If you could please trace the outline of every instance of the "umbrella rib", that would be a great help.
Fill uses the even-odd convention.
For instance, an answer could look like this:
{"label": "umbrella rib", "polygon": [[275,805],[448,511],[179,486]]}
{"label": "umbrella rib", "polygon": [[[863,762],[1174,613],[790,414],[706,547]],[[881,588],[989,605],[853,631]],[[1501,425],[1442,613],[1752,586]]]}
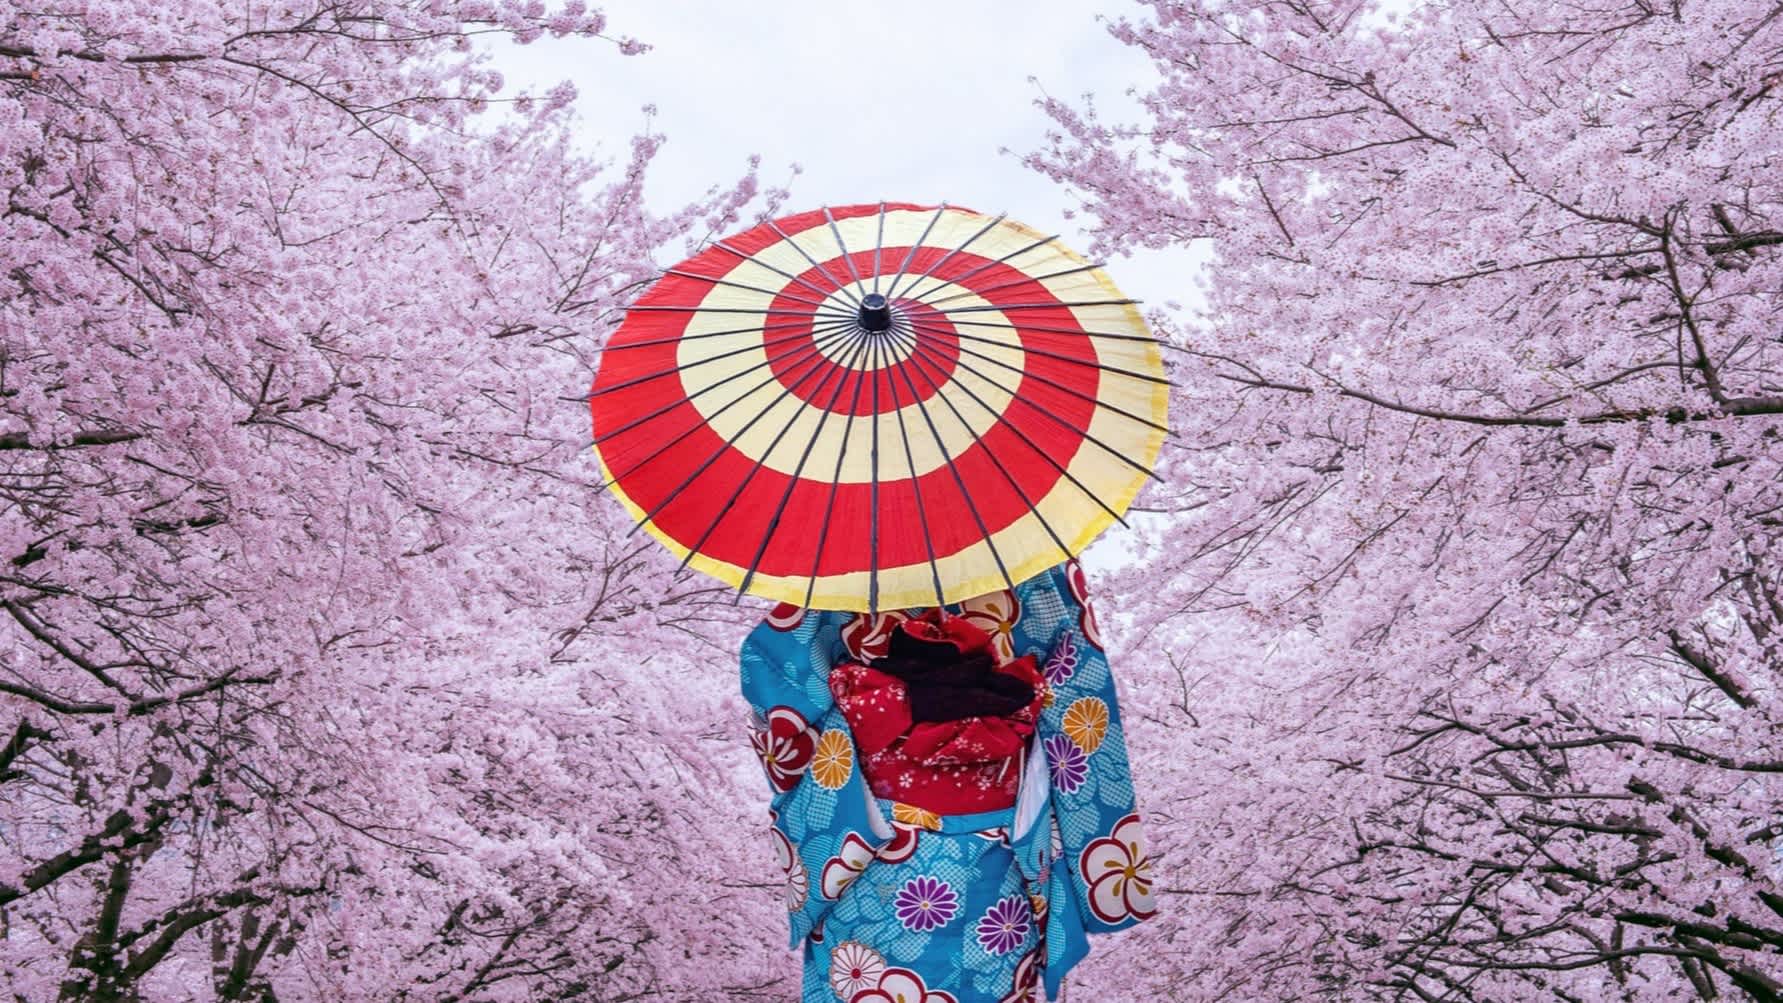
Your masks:
{"label": "umbrella rib", "polygon": [[[931,571],[937,606],[946,606],[946,601],[928,522],[920,484],[920,479],[915,470],[913,453],[906,421],[902,409],[895,381],[890,380],[888,375],[887,384],[892,396],[892,409],[897,418],[897,423],[905,454],[909,479],[915,499],[919,520],[919,526]],[[901,367],[901,362],[891,362],[889,349],[887,353],[887,368]],[[913,388],[913,402],[920,406],[920,400],[916,400]]]}
{"label": "umbrella rib", "polygon": [[[958,380],[952,380],[952,385],[958,388],[992,415],[994,419],[1003,423],[1019,438],[1057,471],[1124,527],[1128,525],[1123,517],[1086,486],[1056,459],[1038,445],[1003,412],[993,408],[962,382]],[[1007,389],[967,366],[966,370],[1007,393]],[[920,342],[915,346],[918,353],[934,350],[929,346]],[[938,363],[933,363],[939,371],[945,372],[945,367]]]}
{"label": "umbrella rib", "polygon": [[873,287],[872,292],[876,294],[879,292],[881,273],[881,259],[884,242],[884,230],[886,214],[886,203],[882,200],[879,204],[879,211],[873,263]]}
{"label": "umbrella rib", "polygon": [[854,315],[845,311],[821,308],[811,312],[765,308],[715,307],[700,305],[635,305],[629,308],[629,312],[704,313],[722,313],[767,316],[790,316],[810,318],[814,313],[839,319],[852,319]]}
{"label": "umbrella rib", "polygon": [[[760,361],[698,389],[653,411],[635,418],[620,427],[597,434],[590,445],[597,445],[638,425],[699,397],[731,381],[772,365],[773,360],[765,358]],[[822,337],[813,338],[811,345],[788,354],[795,364],[805,361],[811,353],[821,351],[825,343],[834,341],[847,332],[840,329],[827,331]],[[751,393],[777,377],[770,375],[747,393]]]}
{"label": "umbrella rib", "polygon": [[[720,360],[757,349],[799,341],[806,338],[803,332],[783,337],[767,339],[713,355],[699,358],[683,363],[679,362],[673,367],[630,378],[617,384],[593,389],[590,394],[591,398],[623,389],[680,372],[702,364]],[[821,330],[828,335],[845,329],[845,322],[831,321],[820,326],[815,324],[811,330],[812,335]]]}
{"label": "umbrella rib", "polygon": [[[798,414],[795,410],[791,419],[775,435],[772,441],[755,458],[750,470],[738,483],[731,495],[683,559],[681,566],[685,568],[695,553],[700,551],[724,517],[733,509],[736,503],[768,458],[797,422]],[[832,373],[838,374],[837,392],[846,378],[846,370],[833,365],[828,371],[820,368],[812,371],[824,373],[811,392],[813,397],[822,392]],[[785,395],[781,395],[753,420],[759,420],[777,407]],[[767,546],[764,538],[762,549],[756,556],[756,562]],[[753,577],[754,569],[753,562],[748,574]],[[796,483],[796,475],[791,483]]]}
{"label": "umbrella rib", "polygon": [[915,241],[909,246],[904,260],[900,265],[886,294],[886,299],[890,299],[893,291],[903,275],[907,272],[918,250],[923,244],[941,217],[945,214],[949,207],[947,203],[943,202],[937,208],[935,212]]}
{"label": "umbrella rib", "polygon": [[841,474],[845,461],[865,379],[863,371],[856,369],[852,398],[845,422],[841,444],[832,476],[830,493],[824,509],[824,514],[815,549],[803,607],[809,608],[814,592],[823,551],[834,511],[836,498],[839,492]]}
{"label": "umbrella rib", "polygon": [[868,371],[872,384],[872,429],[869,471],[871,483],[870,494],[869,545],[869,580],[868,609],[869,615],[877,614],[879,539],[878,529],[879,469],[879,426],[880,422],[878,366],[881,357],[880,348],[881,339],[873,338],[873,365]]}
{"label": "umbrella rib", "polygon": [[951,325],[962,325],[1012,330],[1035,331],[1046,333],[1066,334],[1085,337],[1130,341],[1156,344],[1158,339],[1148,334],[1138,334],[1090,331],[1075,327],[1067,328],[1025,323],[1020,325],[959,318],[949,318],[947,322]]}
{"label": "umbrella rib", "polygon": [[[1071,551],[1039,510],[1037,503],[1031,500],[1018,481],[993,450],[985,449],[985,455],[1004,477],[1033,514],[1065,557],[1071,557]],[[942,383],[921,368],[920,363],[928,361],[915,353],[915,339],[912,333],[910,360],[914,369],[923,376],[932,393],[944,403],[970,437],[977,441],[979,436],[948,394],[942,393]],[[1001,414],[991,410],[993,419],[1007,422]],[[946,377],[945,369],[941,371],[944,382]],[[981,521],[981,530],[986,530]],[[993,544],[993,556],[996,552]]]}
{"label": "umbrella rib", "polygon": [[777,291],[738,282],[728,279],[700,274],[671,268],[665,271],[664,274],[693,279],[744,289],[775,297],[781,297],[812,306],[821,307],[825,305],[822,301],[814,300],[788,293],[783,290]]}
{"label": "umbrella rib", "polygon": [[[1014,584],[992,538],[989,529],[971,496],[950,452],[904,365],[913,358],[913,354],[896,363],[895,367],[904,380],[930,431],[933,439],[957,485],[978,528],[989,549],[1002,577],[1009,588],[1013,590]],[[914,329],[901,332],[908,335],[912,354],[917,338]],[[935,574],[939,605],[944,603],[940,596],[938,567]],[[930,544],[930,559],[934,567],[933,548]],[[915,479],[913,459],[910,463],[913,481]],[[921,497],[919,491],[917,497],[921,509]]]}
{"label": "umbrella rib", "polygon": [[[993,260],[984,262],[950,280],[939,280],[943,286],[950,282],[958,284],[996,265],[1005,263],[1022,254],[1058,239],[1059,234],[1054,234],[1035,241]],[[914,282],[906,293],[906,297],[921,300],[915,293],[916,285]],[[936,291],[932,288],[929,292]]]}
{"label": "umbrella rib", "polygon": [[[912,288],[923,279],[930,278],[939,267],[958,253],[966,249],[980,237],[1005,219],[1008,214],[1004,213],[998,215],[955,247],[949,250],[912,282]],[[894,282],[892,288],[894,292],[902,276]],[[887,298],[891,298],[892,293],[888,291]]]}
{"label": "umbrella rib", "polygon": [[[1103,449],[1105,451],[1152,478],[1161,480],[1148,468],[1108,445],[1089,433],[1088,429],[1077,429],[1051,411],[1039,405],[972,368],[960,360],[956,363],[1010,396],[1014,400],[1019,400]],[[1094,398],[1084,397],[1098,406],[1124,414],[1128,417],[1143,421],[1113,405]],[[999,362],[1003,366],[1019,373],[1026,377],[1030,377],[1055,386],[1050,380],[1037,374],[1024,371],[1008,364]],[[980,353],[970,352],[977,357],[984,357]],[[1153,422],[1145,421],[1146,424],[1155,426]],[[962,345],[962,351],[967,351]]]}
{"label": "umbrella rib", "polygon": [[[716,241],[713,245],[737,257],[741,260],[764,268],[801,285],[823,297],[828,297],[830,293],[806,279],[729,246],[722,241]],[[791,240],[775,226],[775,231],[781,235],[783,239]]]}
{"label": "umbrella rib", "polygon": [[[801,329],[806,326],[803,321],[751,325],[746,327],[716,331],[677,335],[653,339],[615,344],[610,342],[602,351],[607,352],[677,343],[688,340],[759,333],[778,330]],[[825,325],[837,323],[832,321]]]}
{"label": "umbrella rib", "polygon": [[861,276],[852,261],[852,257],[844,242],[837,224],[829,208],[825,206],[822,210],[823,214],[836,241],[842,257],[843,262],[863,296],[866,294],[866,287]]}
{"label": "umbrella rib", "polygon": [[[661,407],[652,412],[634,419],[618,429],[611,430],[596,437],[592,445],[596,445],[679,406],[733,379],[766,366],[768,362],[762,362]],[[621,474],[617,474],[606,482],[602,487],[610,487],[624,477],[628,476],[672,447],[692,429],[688,429],[677,436],[666,438],[651,452]],[[770,373],[767,377],[707,415],[702,415],[698,425],[708,422],[776,380],[778,375]],[[815,340],[812,345],[802,350],[792,365],[802,366],[811,361],[813,356],[821,354],[822,348]],[[832,340],[842,337],[846,332],[833,332],[825,338]]]}
{"label": "umbrella rib", "polygon": [[[792,383],[785,386],[773,401],[736,431],[716,450],[709,456],[673,490],[650,510],[638,524],[634,525],[627,535],[632,535],[646,522],[650,521],[678,496],[713,463],[727,451],[733,448],[736,442],[782,401],[813,375],[822,371],[819,364],[813,364],[809,370]],[[819,363],[814,358],[810,363]]]}
{"label": "umbrella rib", "polygon": [[820,263],[793,238],[781,229],[776,221],[768,221],[766,225],[788,243],[829,281],[835,285],[836,291],[842,293],[857,309],[861,305],[859,299],[821,263]]}
{"label": "umbrella rib", "polygon": [[1057,301],[1049,303],[1023,303],[957,307],[946,309],[935,309],[936,313],[945,315],[961,313],[1018,310],[1130,305],[1138,305],[1140,300],[1128,298],[1081,301]]}
{"label": "umbrella rib", "polygon": [[1175,385],[1167,378],[1130,370],[1098,361],[1089,360],[1015,342],[1010,342],[957,331],[945,332],[938,328],[924,327],[937,334],[948,333],[957,338],[1002,347],[1018,349],[1027,354],[1033,354],[1124,376],[1146,382],[1170,386]]}
{"label": "umbrella rib", "polygon": [[768,525],[762,541],[747,570],[737,591],[737,600],[747,591],[775,534],[804,469],[847,382],[849,373],[856,372],[855,366],[864,354],[868,342],[867,338],[857,338],[827,403],[821,411],[811,438],[807,444]]}
{"label": "umbrella rib", "polygon": [[1024,274],[1022,278],[979,288],[973,288],[936,299],[921,301],[927,306],[934,308],[935,304],[957,299],[1011,288],[1032,282],[1036,283],[1046,280],[1091,271],[1105,266],[1101,263],[1091,263],[1072,268],[1040,275],[1028,275]]}

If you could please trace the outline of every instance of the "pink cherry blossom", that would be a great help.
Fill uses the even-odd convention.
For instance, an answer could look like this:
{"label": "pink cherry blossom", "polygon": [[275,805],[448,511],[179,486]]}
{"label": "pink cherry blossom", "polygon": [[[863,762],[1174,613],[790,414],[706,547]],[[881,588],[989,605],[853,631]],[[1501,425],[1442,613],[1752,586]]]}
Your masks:
{"label": "pink cherry blossom", "polygon": [[540,999],[576,986],[591,999],[634,996],[685,965],[687,945],[730,955],[722,970],[693,971],[683,989],[712,999],[779,974],[760,932],[785,922],[772,894],[725,923],[661,904],[689,896],[701,867],[772,879],[773,858],[740,819],[687,810],[704,802],[756,813],[758,780],[736,719],[734,682],[664,643],[742,619],[659,554],[639,554],[588,455],[585,395],[604,335],[647,276],[780,198],[746,174],[696,204],[663,210],[641,197],[659,136],[607,144],[611,167],[573,152],[569,92],[519,107],[473,39],[558,34],[586,39],[585,58],[624,60],[582,3],[361,0],[317,5],[75,0],[0,7],[0,617],[0,993],[11,999]]}
{"label": "pink cherry blossom", "polygon": [[1110,30],[1154,71],[1134,107],[1042,96],[1055,134],[1027,160],[1078,200],[1103,254],[1153,246],[1196,250],[1203,261],[1193,311],[1155,314],[1175,388],[1159,479],[1139,498],[1131,565],[1096,581],[1141,798],[1161,850],[1152,877],[1166,907],[1135,936],[1171,962],[1134,965],[1131,943],[1094,955],[1074,979],[1138,998],[1589,1000],[1776,998],[1783,990],[1778,852],[1783,795],[1776,665],[1783,641],[1783,578],[1776,547],[1783,507],[1783,193],[1778,64],[1783,25],[1774,4],[1745,0],[1655,6],[1159,0],[1111,15]]}

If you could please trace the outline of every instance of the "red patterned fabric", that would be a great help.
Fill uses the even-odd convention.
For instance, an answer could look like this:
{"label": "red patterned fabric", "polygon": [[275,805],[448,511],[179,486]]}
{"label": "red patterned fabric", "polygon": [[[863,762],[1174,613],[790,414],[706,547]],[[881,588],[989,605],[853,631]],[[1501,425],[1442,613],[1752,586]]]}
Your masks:
{"label": "red patterned fabric", "polygon": [[[996,662],[994,671],[1032,686],[1033,700],[1008,716],[974,716],[945,721],[913,721],[905,681],[857,660],[836,664],[830,675],[830,688],[852,731],[868,784],[876,796],[901,802],[938,814],[962,814],[1006,809],[1015,803],[1021,760],[1044,701],[1045,683],[1032,655]],[[960,616],[942,617],[932,610],[923,616],[902,622],[894,628],[924,641],[951,641],[961,659],[984,655],[996,656],[991,635]]]}

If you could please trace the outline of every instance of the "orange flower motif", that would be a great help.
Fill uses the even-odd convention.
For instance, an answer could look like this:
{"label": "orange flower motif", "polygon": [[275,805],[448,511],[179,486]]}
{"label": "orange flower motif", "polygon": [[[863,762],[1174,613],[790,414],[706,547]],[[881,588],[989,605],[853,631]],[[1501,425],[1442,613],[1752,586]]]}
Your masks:
{"label": "orange flower motif", "polygon": [[893,804],[892,813],[893,821],[931,831],[938,831],[941,827],[941,821],[938,814],[906,803],[899,802]]}
{"label": "orange flower motif", "polygon": [[1086,755],[1095,752],[1102,742],[1109,726],[1109,713],[1106,703],[1097,697],[1084,697],[1072,703],[1066,710],[1062,720],[1062,730]]}
{"label": "orange flower motif", "polygon": [[824,731],[818,740],[810,768],[813,778],[817,784],[827,790],[838,790],[844,786],[852,772],[853,762],[853,750],[851,741],[843,731],[833,728]]}
{"label": "orange flower motif", "polygon": [[1013,591],[1006,589],[969,599],[961,604],[960,616],[991,635],[992,648],[998,661],[1005,662],[1014,658],[1013,630],[1021,615],[1020,602]]}

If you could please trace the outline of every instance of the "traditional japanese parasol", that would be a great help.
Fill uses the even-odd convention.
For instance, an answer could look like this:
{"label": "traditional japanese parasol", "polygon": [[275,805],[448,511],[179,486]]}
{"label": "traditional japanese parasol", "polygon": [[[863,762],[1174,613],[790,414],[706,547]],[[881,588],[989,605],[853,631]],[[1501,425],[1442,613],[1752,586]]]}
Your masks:
{"label": "traditional japanese parasol", "polygon": [[666,272],[635,304],[606,347],[591,396],[595,451],[608,484],[637,522],[690,565],[751,594],[814,608],[874,611],[956,601],[1011,586],[1079,552],[1122,515],[1149,474],[1166,432],[1167,387],[1159,347],[1135,307],[1094,264],[1022,224],[956,207],[882,203],[827,209],[784,217],[715,243]]}

